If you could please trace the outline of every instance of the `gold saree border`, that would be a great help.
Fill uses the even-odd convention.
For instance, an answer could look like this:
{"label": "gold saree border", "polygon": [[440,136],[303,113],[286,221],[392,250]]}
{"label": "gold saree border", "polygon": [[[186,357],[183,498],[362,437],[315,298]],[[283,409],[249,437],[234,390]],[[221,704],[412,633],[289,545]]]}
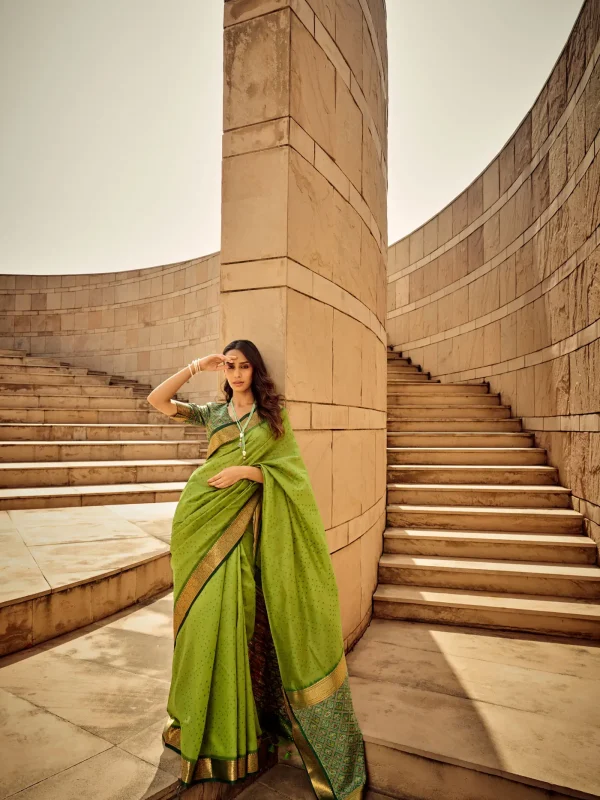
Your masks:
{"label": "gold saree border", "polygon": [[[209,439],[206,458],[210,457],[220,446],[231,441],[239,440],[239,432],[237,426],[233,420],[228,425],[215,431]],[[250,430],[264,421],[255,413],[245,430]]]}
{"label": "gold saree border", "polygon": [[181,780],[186,784],[191,784],[197,781],[208,780],[213,780],[233,782],[245,778],[248,774],[259,772],[259,758],[258,751],[254,751],[234,759],[221,759],[210,757],[202,757],[195,761],[188,760],[181,753],[181,729],[174,725],[174,720],[169,718],[162,735],[163,743],[179,753],[181,760]]}
{"label": "gold saree border", "polygon": [[333,790],[324,770],[307,740],[291,708],[285,692],[283,692],[284,701],[290,721],[292,729],[292,736],[308,772],[309,778],[318,800],[335,800],[335,796]]}
{"label": "gold saree border", "polygon": [[174,638],[176,638],[181,627],[194,601],[206,583],[232,549],[242,537],[253,515],[262,495],[260,491],[256,490],[232,522],[215,542],[192,572],[175,603],[173,621]]}
{"label": "gold saree border", "polygon": [[290,690],[285,692],[292,706],[296,708],[307,708],[323,701],[333,694],[342,684],[347,674],[347,664],[344,652],[337,665],[332,672],[311,686],[301,690]]}

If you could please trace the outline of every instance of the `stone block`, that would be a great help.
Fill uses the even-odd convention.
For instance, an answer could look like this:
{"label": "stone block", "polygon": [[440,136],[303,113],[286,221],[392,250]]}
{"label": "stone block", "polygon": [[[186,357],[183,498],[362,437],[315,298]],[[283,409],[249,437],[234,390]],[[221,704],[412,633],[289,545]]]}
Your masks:
{"label": "stone block", "polygon": [[333,402],[339,404],[346,404],[360,407],[361,403],[362,342],[362,333],[363,325],[349,316],[334,309],[333,318]]}
{"label": "stone block", "polygon": [[500,195],[499,182],[499,161],[497,158],[486,170],[483,175],[483,207],[484,211],[491,207],[498,199]]}
{"label": "stone block", "polygon": [[301,430],[296,433],[296,437],[309,474],[311,484],[315,494],[324,526],[328,529],[331,525],[332,507],[332,432],[325,430],[318,431],[312,430]]}
{"label": "stone block", "polygon": [[333,148],[335,121],[335,68],[319,45],[305,28],[296,18],[292,16],[291,33],[291,59],[290,114],[306,132],[329,154],[333,154]]}
{"label": "stone block", "polygon": [[332,383],[333,309],[329,306],[292,290],[287,290],[287,308],[286,337],[287,351],[286,366],[286,397],[292,400],[332,403]]}
{"label": "stone block", "polygon": [[363,82],[363,16],[359,0],[335,0],[336,6],[336,43],[349,65],[351,70],[361,87]]}
{"label": "stone block", "polygon": [[348,88],[342,81],[336,81],[335,131],[334,156],[338,165],[358,190],[362,191],[362,141],[363,129],[361,112]]}
{"label": "stone block", "polygon": [[333,431],[333,484],[332,525],[336,526],[353,519],[361,514],[361,499],[362,495],[360,458],[361,454],[361,432],[354,430]]}
{"label": "stone block", "polygon": [[361,241],[363,224],[360,217],[351,204],[347,203],[338,193],[334,191],[334,221],[335,251],[332,280],[347,291],[357,298],[362,298],[364,294],[362,285],[364,277],[361,268]]}
{"label": "stone block", "polygon": [[[289,210],[287,228],[288,251],[289,257],[321,276],[331,278],[337,261],[336,230],[337,215],[334,203],[334,190],[330,183],[308,162],[292,151],[289,160]],[[285,237],[285,227],[282,232]]]}
{"label": "stone block", "polygon": [[476,220],[483,212],[483,177],[479,177],[469,187],[467,191],[468,220],[469,224]]}
{"label": "stone block", "polygon": [[222,243],[221,258],[223,264],[238,261],[246,261],[287,255],[287,237],[289,152],[285,147],[237,156],[223,160],[222,217]]}
{"label": "stone block", "polygon": [[455,200],[452,205],[453,231],[453,235],[456,235],[466,228],[468,224],[468,195],[466,190],[457,198]]}
{"label": "stone block", "polygon": [[224,131],[289,115],[290,87],[290,28],[291,14],[289,9],[282,10],[240,23],[226,29],[224,35]]}

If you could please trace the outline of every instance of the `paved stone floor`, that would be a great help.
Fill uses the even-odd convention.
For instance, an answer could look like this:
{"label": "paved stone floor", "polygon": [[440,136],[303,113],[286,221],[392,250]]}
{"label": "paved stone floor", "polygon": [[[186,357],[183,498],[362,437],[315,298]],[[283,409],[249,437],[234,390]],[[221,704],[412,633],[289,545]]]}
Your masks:
{"label": "paved stone floor", "polygon": [[[498,775],[539,789],[545,798],[549,789],[564,788],[569,797],[600,797],[600,648],[599,644],[457,627],[375,619],[348,658],[354,704],[371,758],[377,765],[375,788],[387,795],[424,797],[418,791],[432,774],[431,763],[437,764],[441,790],[429,792],[426,798],[450,798],[442,766],[463,765],[479,780],[498,780]],[[159,800],[173,791],[178,773],[177,755],[163,748],[160,735],[164,723],[172,653],[172,598],[169,594],[0,661],[0,799],[26,800]],[[302,799],[312,797],[305,773],[285,761],[243,794],[244,800]],[[424,766],[412,771],[404,765],[416,756]],[[499,797],[482,791],[476,797]]]}
{"label": "paved stone floor", "polygon": [[89,580],[98,575],[120,570],[168,552],[175,502],[42,509],[0,511],[0,539],[2,543],[2,562],[0,566],[0,603],[6,603],[68,588]]}

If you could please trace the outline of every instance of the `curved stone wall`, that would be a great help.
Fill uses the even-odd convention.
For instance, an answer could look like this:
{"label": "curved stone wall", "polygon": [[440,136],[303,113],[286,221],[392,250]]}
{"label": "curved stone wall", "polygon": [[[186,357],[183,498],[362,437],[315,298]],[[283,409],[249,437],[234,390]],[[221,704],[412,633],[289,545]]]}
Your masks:
{"label": "curved stone wall", "polygon": [[550,464],[559,467],[561,483],[572,489],[574,508],[585,515],[587,533],[600,543],[600,258],[598,225],[600,221],[600,62],[600,3],[587,0],[551,75],[523,122],[499,155],[467,189],[432,220],[389,248],[387,341],[443,381],[463,382],[487,380],[528,430],[535,431],[536,445],[547,448]]}
{"label": "curved stone wall", "polygon": [[360,636],[370,617],[385,519],[386,467],[386,363],[385,306],[387,239],[387,71],[385,3],[381,0],[225,0],[225,70],[221,278],[222,340],[250,338],[258,345],[285,399],[318,499],[338,580],[346,647]]}
{"label": "curved stone wall", "polygon": [[[24,349],[33,354],[59,358],[74,365],[132,378],[155,386],[194,358],[216,350],[219,336],[219,254],[184,262],[145,269],[101,274],[0,276],[0,348]],[[217,379],[215,374],[197,376],[183,387],[177,396],[204,402],[217,395]]]}

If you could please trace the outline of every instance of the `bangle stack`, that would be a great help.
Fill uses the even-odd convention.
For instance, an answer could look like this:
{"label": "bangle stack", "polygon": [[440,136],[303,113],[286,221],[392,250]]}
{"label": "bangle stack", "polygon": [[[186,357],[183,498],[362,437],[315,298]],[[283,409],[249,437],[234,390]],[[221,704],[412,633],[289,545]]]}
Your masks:
{"label": "bangle stack", "polygon": [[201,360],[199,357],[188,364],[188,367],[190,371],[190,377],[193,377],[197,372],[202,371],[201,364],[200,365]]}

